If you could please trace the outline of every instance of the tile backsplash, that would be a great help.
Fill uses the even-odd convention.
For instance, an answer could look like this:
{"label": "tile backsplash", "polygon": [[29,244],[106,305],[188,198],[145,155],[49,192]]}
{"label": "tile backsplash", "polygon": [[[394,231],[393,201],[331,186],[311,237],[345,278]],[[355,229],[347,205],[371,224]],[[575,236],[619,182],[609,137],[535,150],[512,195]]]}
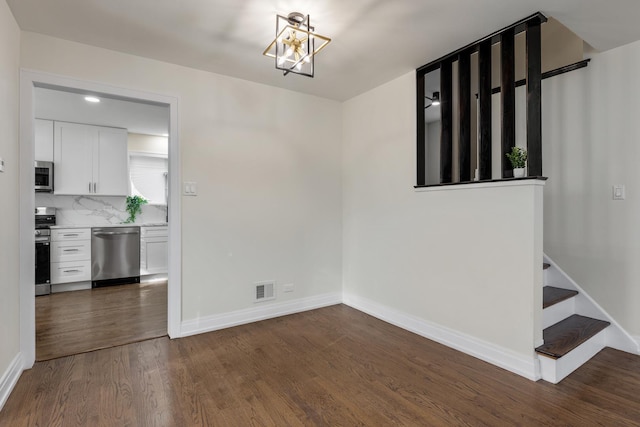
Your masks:
{"label": "tile backsplash", "polygon": [[[123,223],[129,216],[125,208],[125,197],[76,196],[65,196],[46,193],[35,193],[35,206],[55,207],[57,216],[56,221],[58,225],[79,225],[96,226]],[[137,216],[135,224],[166,222],[167,205],[143,205],[141,214]]]}

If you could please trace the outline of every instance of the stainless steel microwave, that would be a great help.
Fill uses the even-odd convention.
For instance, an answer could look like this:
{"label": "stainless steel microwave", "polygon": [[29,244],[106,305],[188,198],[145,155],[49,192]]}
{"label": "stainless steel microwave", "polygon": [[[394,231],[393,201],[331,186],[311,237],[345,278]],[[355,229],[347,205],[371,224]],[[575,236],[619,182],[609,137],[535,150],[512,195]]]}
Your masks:
{"label": "stainless steel microwave", "polygon": [[54,188],[53,184],[54,182],[53,173],[54,165],[52,162],[42,161],[35,161],[35,192],[53,192]]}

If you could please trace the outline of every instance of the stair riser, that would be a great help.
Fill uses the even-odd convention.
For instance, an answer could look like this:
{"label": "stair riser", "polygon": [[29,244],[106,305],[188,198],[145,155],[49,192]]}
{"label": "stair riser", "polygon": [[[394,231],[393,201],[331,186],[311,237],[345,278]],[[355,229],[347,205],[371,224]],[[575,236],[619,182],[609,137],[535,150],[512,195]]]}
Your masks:
{"label": "stair riser", "polygon": [[575,297],[574,297],[548,307],[543,310],[543,329],[544,329],[557,323],[576,313]]}
{"label": "stair riser", "polygon": [[576,348],[559,359],[555,359],[541,355],[539,356],[542,379],[554,384],[558,383],[589,360],[605,347],[607,330],[604,329]]}

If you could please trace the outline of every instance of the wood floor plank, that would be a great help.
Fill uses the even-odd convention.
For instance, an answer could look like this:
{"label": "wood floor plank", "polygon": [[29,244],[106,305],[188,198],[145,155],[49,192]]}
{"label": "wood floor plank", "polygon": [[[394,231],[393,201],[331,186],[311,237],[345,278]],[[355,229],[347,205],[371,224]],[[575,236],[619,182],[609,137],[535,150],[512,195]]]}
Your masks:
{"label": "wood floor plank", "polygon": [[0,426],[62,425],[67,426],[193,426],[404,425],[408,426],[429,425],[537,425],[582,426],[596,425],[637,426],[640,414],[640,357],[606,348],[558,385],[528,380],[342,305],[317,310],[176,340],[162,338],[36,363],[33,369],[23,374],[0,414]]}
{"label": "wood floor plank", "polygon": [[167,327],[167,282],[153,283],[134,284],[52,294],[36,298],[36,360],[41,361],[139,341],[166,335]]}

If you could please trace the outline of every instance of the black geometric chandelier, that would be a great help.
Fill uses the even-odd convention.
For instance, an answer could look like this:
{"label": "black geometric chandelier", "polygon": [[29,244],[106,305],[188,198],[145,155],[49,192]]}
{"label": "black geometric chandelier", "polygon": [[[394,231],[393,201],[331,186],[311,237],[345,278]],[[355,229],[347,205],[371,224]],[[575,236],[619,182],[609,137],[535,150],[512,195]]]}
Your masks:
{"label": "black geometric chandelier", "polygon": [[310,25],[310,17],[297,12],[292,12],[286,17],[276,14],[276,37],[262,54],[274,58],[276,69],[283,70],[283,75],[294,73],[314,78],[314,57],[332,40],[315,32],[315,28]]}

